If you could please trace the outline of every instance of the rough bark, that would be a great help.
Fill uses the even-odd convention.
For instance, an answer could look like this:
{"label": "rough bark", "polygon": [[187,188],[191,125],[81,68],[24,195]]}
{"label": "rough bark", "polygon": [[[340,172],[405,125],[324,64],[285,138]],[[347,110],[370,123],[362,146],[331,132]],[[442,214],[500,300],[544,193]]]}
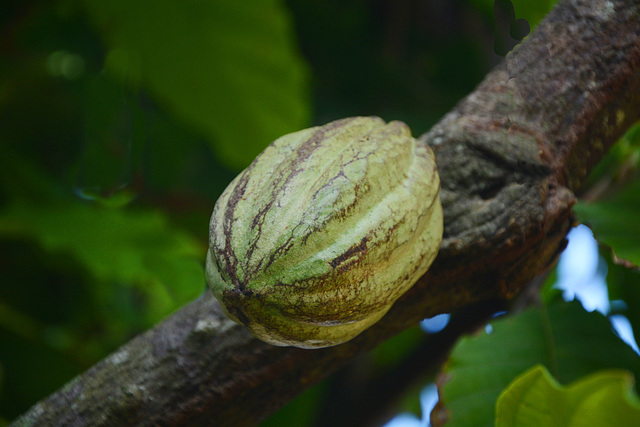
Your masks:
{"label": "rough bark", "polygon": [[16,425],[112,426],[117,425],[250,425],[258,422],[298,394],[355,357],[428,316],[452,311],[479,301],[498,298],[512,299],[534,278],[553,263],[573,222],[571,210],[579,184],[623,132],[640,117],[640,3],[636,0],[569,0],[561,2],[527,39],[466,98],[422,139],[434,148],[442,180],[442,197],[445,214],[445,235],[441,250],[430,271],[405,295],[379,323],[347,344],[320,350],[304,350],[270,346],[252,338],[245,329],[227,320],[209,293],[180,310],[153,329],[135,339],[38,404],[16,421]]}

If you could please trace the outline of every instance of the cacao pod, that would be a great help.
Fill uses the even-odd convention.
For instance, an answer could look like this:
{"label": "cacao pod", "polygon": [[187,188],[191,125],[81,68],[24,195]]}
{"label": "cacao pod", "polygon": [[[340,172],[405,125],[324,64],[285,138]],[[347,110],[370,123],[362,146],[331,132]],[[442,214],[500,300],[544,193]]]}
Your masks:
{"label": "cacao pod", "polygon": [[217,201],[210,222],[210,247],[207,255],[206,274],[210,288],[232,319],[247,326],[255,336],[271,344],[307,348],[327,347],[348,341],[380,319],[397,299],[409,289],[426,271],[438,252],[443,232],[442,210],[439,198],[440,183],[433,153],[427,145],[413,138],[408,127],[402,122],[394,121],[387,124],[378,117],[355,117],[336,121],[283,136],[267,147],[252,164],[234,179]]}

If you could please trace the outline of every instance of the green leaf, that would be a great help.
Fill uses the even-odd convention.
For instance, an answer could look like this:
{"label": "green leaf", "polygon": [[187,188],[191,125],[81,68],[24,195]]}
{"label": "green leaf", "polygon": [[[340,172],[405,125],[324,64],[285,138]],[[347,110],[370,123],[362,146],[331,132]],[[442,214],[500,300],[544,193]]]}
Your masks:
{"label": "green leaf", "polygon": [[626,132],[616,143],[607,154],[596,166],[589,174],[583,186],[586,190],[586,195],[597,198],[604,193],[608,195],[634,178],[637,177],[640,170],[640,121],[631,126]]}
{"label": "green leaf", "polygon": [[188,0],[177,2],[168,0],[110,1],[85,0],[87,11],[104,38],[109,49],[106,59],[106,68],[133,85],[142,85],[160,102],[184,122],[203,133],[209,140],[214,150],[225,162],[236,168],[243,168],[267,145],[279,136],[309,126],[309,106],[306,68],[294,46],[291,24],[280,1],[264,0],[248,2],[229,0],[206,1]]}
{"label": "green leaf", "polygon": [[512,3],[514,7],[517,20],[521,18],[527,20],[530,26],[532,31],[537,25],[551,10],[558,0],[541,0],[537,1],[523,0],[513,0]]}
{"label": "green leaf", "polygon": [[609,298],[612,303],[612,307],[615,309],[617,301],[623,301],[626,309],[617,311],[627,317],[631,325],[636,337],[640,337],[640,273],[638,270],[625,267],[616,263],[610,249],[605,247],[600,247],[600,254],[607,265],[607,274],[606,279],[608,290]]}
{"label": "green leaf", "polygon": [[493,426],[495,403],[500,393],[515,377],[536,364],[544,364],[560,382],[567,383],[601,369],[614,368],[626,369],[640,376],[640,358],[614,334],[607,319],[598,312],[586,313],[578,301],[569,303],[560,303],[523,312],[517,315],[492,322],[493,332],[488,335],[484,333],[461,339],[452,353],[441,378],[448,378],[447,382],[439,386],[440,404],[446,406],[452,426]]}
{"label": "green leaf", "polygon": [[329,388],[328,380],[326,380],[309,388],[261,423],[260,427],[300,426],[313,425],[318,413],[321,409],[322,400],[326,395]]}
{"label": "green leaf", "polygon": [[633,391],[634,377],[630,372],[616,370],[602,371],[580,379],[563,388],[542,365],[537,365],[518,377],[506,388],[497,401],[496,414],[496,426],[501,427],[520,426],[576,427],[581,426],[595,427],[640,425],[640,401]]}
{"label": "green leaf", "polygon": [[640,180],[637,180],[608,200],[592,203],[579,202],[574,209],[580,220],[590,227],[598,241],[611,247],[616,255],[638,266],[640,265],[640,223],[634,220],[640,211]]}
{"label": "green leaf", "polygon": [[172,227],[163,215],[155,211],[136,211],[99,208],[78,203],[54,204],[39,206],[16,203],[0,215],[0,234],[11,235],[34,239],[47,251],[68,253],[109,288],[101,290],[104,295],[113,295],[113,287],[134,285],[146,295],[150,316],[155,320],[198,296],[204,288],[203,260],[205,249],[201,243],[188,234]]}
{"label": "green leaf", "polygon": [[[524,0],[513,0],[512,3],[514,10],[516,19],[525,19],[529,23],[531,30],[544,18],[557,2],[557,0],[540,0],[536,1]],[[468,2],[472,4],[487,15],[493,16],[494,6],[495,0],[468,0]]]}
{"label": "green leaf", "polygon": [[554,302],[562,300],[562,290],[555,287],[558,280],[557,264],[548,274],[544,281],[540,291],[540,297],[544,304],[548,305]]}

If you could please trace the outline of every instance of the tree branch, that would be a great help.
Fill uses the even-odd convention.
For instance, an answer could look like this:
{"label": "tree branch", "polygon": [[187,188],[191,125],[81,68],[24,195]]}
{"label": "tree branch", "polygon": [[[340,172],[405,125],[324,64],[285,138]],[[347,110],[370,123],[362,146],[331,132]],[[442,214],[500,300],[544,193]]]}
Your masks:
{"label": "tree branch", "polygon": [[489,299],[510,299],[553,263],[563,246],[565,235],[573,224],[571,209],[575,199],[573,192],[621,134],[640,117],[640,5],[634,0],[569,0],[561,2],[529,37],[466,98],[421,140],[434,147],[442,181],[442,199],[445,212],[445,234],[441,250],[430,271],[400,300],[380,322],[355,339],[340,346],[313,351],[270,346],[252,338],[246,329],[227,320],[209,292],[143,335],[136,338],[38,404],[16,421],[16,425],[108,426],[145,424],[174,425],[243,425],[257,423],[306,388],[335,371],[346,362],[427,317]]}

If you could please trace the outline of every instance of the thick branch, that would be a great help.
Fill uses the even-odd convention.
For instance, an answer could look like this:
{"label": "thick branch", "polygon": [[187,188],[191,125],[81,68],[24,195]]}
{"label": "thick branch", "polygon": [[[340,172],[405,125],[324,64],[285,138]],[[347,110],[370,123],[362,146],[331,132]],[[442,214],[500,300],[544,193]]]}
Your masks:
{"label": "thick branch", "polygon": [[445,211],[445,236],[440,254],[429,272],[405,295],[379,323],[349,343],[331,348],[313,351],[269,346],[252,338],[246,330],[226,319],[215,301],[208,293],[148,332],[140,336],[37,405],[17,421],[16,425],[133,425],[137,424],[182,425],[244,425],[258,422],[312,384],[316,383],[356,356],[427,317],[487,299],[510,299],[555,260],[570,226],[573,192],[615,141],[640,115],[640,6],[636,0],[569,0],[562,2],[533,33],[481,85],[421,139],[434,147],[442,180],[442,198]]}

